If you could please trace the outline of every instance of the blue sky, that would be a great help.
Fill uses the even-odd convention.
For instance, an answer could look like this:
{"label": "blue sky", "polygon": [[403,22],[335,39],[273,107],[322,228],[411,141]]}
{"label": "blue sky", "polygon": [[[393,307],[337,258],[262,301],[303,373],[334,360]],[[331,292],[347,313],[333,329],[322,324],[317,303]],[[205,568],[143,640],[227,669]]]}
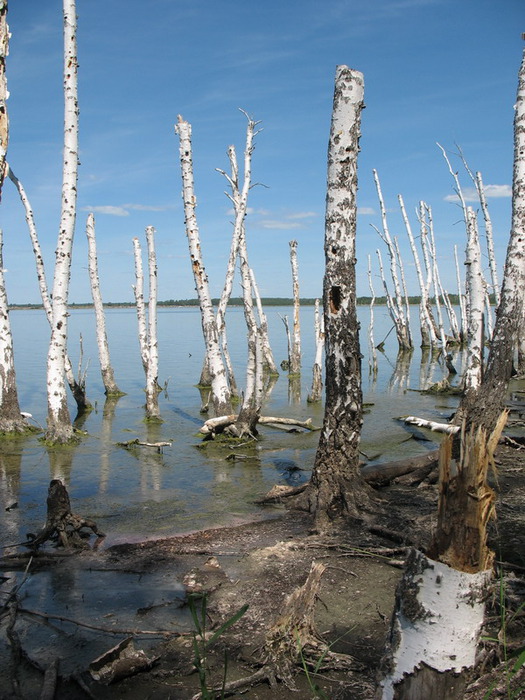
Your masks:
{"label": "blue sky", "polygon": [[[364,73],[365,95],[359,163],[358,294],[368,294],[367,257],[371,253],[376,293],[381,293],[375,251],[383,246],[373,226],[381,226],[372,170],[377,168],[389,215],[390,233],[399,236],[410,293],[417,293],[414,269],[396,197],[401,193],[416,232],[415,206],[422,199],[432,206],[441,276],[448,291],[455,292],[454,243],[463,255],[465,236],[460,209],[452,200],[453,182],[436,142],[445,146],[466,190],[472,186],[454,152],[459,144],[473,171],[480,170],[492,196],[489,200],[499,264],[503,263],[510,227],[514,104],[525,29],[525,7],[522,0],[283,0],[147,0],[77,0],[79,57],[80,157],[78,212],[70,295],[71,302],[90,301],[84,221],[90,211],[95,212],[102,294],[106,301],[131,301],[134,278],[132,238],[138,235],[145,249],[144,227],[155,226],[159,272],[159,300],[195,297],[184,228],[178,143],[173,127],[179,113],[192,124],[198,219],[204,259],[213,296],[222,289],[232,227],[225,180],[215,168],[228,169],[227,146],[234,143],[241,161],[246,123],[239,107],[261,122],[252,164],[253,181],[265,185],[251,189],[247,225],[250,260],[263,296],[292,296],[288,241],[297,239],[301,296],[320,296],[322,288],[326,160],[335,67],[343,63]],[[12,35],[7,66],[10,126],[8,160],[27,191],[33,207],[51,287],[59,219],[62,157],[62,3],[58,0],[10,2],[8,20]],[[13,303],[40,301],[24,212],[11,181],[5,181],[0,208],[8,298]]]}

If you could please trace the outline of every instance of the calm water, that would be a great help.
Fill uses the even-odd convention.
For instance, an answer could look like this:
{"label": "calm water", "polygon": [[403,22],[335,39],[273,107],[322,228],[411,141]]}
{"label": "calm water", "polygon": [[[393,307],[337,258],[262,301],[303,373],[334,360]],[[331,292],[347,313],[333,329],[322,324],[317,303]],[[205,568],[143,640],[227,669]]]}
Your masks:
{"label": "calm water", "polygon": [[[124,540],[162,536],[240,520],[269,513],[252,503],[276,483],[297,484],[307,479],[314,459],[318,433],[291,433],[264,427],[253,458],[242,461],[227,460],[228,452],[200,449],[201,397],[195,386],[200,374],[203,344],[198,310],[187,308],[159,309],[159,381],[168,388],[159,396],[163,424],[154,426],[144,423],[144,376],[138,348],[136,315],[132,309],[112,309],[107,312],[109,344],[118,385],[127,393],[115,405],[106,405],[100,376],[92,310],[72,311],[69,328],[70,357],[77,368],[81,335],[87,374],[88,397],[95,407],[81,425],[87,436],[74,448],[51,450],[41,445],[37,436],[0,442],[1,503],[5,526],[1,536],[4,544],[23,540],[27,531],[35,532],[45,521],[45,501],[50,478],[60,477],[67,483],[74,511],[95,520],[108,535],[105,545]],[[403,367],[396,365],[397,346],[393,332],[386,339],[384,354],[378,354],[378,378],[368,376],[368,308],[360,307],[364,399],[371,405],[365,419],[362,441],[363,454],[382,460],[399,458],[433,448],[432,443],[413,440],[396,417],[411,414],[444,421],[456,406],[453,399],[422,396],[417,390],[447,375],[440,364],[428,362],[416,348],[410,363]],[[21,410],[30,412],[38,424],[46,426],[45,368],[49,330],[42,311],[12,311],[11,316]],[[299,389],[290,387],[286,373],[280,374],[262,414],[311,419],[316,426],[322,424],[322,406],[307,404],[314,354],[313,307],[305,307],[301,316],[303,368]],[[246,332],[241,308],[228,311],[229,344],[236,368],[239,387],[244,385],[245,346]],[[272,347],[278,364],[287,356],[285,331],[281,316],[293,317],[291,308],[269,307],[267,313]],[[375,307],[375,343],[384,339],[392,326],[385,307]],[[136,438],[148,442],[174,441],[162,454],[147,448],[125,449],[116,444]],[[461,357],[455,358],[457,369],[461,371]],[[6,511],[15,501],[19,506]]]}

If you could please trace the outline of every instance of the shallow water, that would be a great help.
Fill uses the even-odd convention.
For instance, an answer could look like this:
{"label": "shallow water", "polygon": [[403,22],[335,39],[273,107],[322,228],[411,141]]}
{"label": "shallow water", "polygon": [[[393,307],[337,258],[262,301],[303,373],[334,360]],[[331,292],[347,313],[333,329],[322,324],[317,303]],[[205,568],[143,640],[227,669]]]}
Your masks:
{"label": "shallow water", "polygon": [[[168,388],[159,396],[163,424],[155,425],[144,423],[144,374],[139,355],[135,312],[131,309],[110,309],[107,313],[108,336],[117,383],[126,394],[116,402],[106,402],[98,366],[93,310],[73,310],[69,322],[70,354],[74,368],[78,363],[81,334],[84,364],[88,363],[87,394],[95,409],[78,424],[87,434],[76,448],[48,449],[34,436],[0,442],[0,504],[5,515],[1,541],[4,546],[25,539],[25,532],[36,532],[45,520],[45,502],[50,478],[61,478],[69,490],[73,511],[95,520],[107,536],[104,546],[125,540],[164,536],[265,515],[266,511],[252,503],[276,483],[298,484],[307,479],[314,461],[318,433],[294,433],[263,427],[255,449],[247,448],[248,460],[227,460],[228,451],[198,449],[202,441],[197,434],[204,417],[200,414],[201,396],[195,385],[200,375],[203,343],[197,308],[161,308],[158,315],[160,368],[159,381]],[[364,400],[368,405],[362,436],[362,452],[368,457],[392,459],[420,452],[434,444],[412,440],[397,416],[413,414],[444,421],[455,407],[455,399],[423,396],[417,390],[447,375],[441,365],[423,358],[418,348],[404,368],[396,362],[397,346],[392,332],[385,342],[385,353],[379,353],[377,377],[369,376],[366,339],[362,340]],[[49,332],[42,310],[11,312],[21,410],[32,413],[35,424],[46,425],[45,365]],[[304,307],[301,313],[303,371],[298,388],[290,385],[285,372],[277,379],[262,414],[311,419],[315,425],[322,425],[323,406],[307,404],[314,354],[313,307]],[[229,344],[240,388],[243,384],[246,334],[242,309],[237,308],[228,313]],[[269,307],[267,311],[272,346],[278,365],[287,355],[283,316],[293,317],[291,308]],[[391,326],[385,306],[375,309],[376,343],[386,337]],[[125,449],[116,444],[138,438],[146,442],[174,441],[161,452],[143,447]],[[358,307],[364,335],[370,318],[367,307]],[[460,370],[462,358],[455,359]]]}

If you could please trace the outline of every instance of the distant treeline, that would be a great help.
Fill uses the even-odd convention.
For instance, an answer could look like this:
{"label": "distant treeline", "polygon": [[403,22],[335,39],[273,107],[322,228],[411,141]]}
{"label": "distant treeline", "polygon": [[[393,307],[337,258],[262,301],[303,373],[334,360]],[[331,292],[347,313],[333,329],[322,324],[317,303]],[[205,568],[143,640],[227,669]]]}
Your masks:
{"label": "distant treeline", "polygon": [[[157,302],[158,307],[198,307],[200,302],[196,299],[191,299],[175,300],[171,299]],[[287,298],[267,297],[261,299],[263,306],[293,306],[293,299]],[[107,302],[103,305],[108,308],[126,308],[135,306],[135,302]],[[10,304],[10,308],[15,309],[43,309],[42,304]],[[92,308],[93,303],[72,303],[68,306],[73,309]],[[357,305],[370,305],[372,297],[368,296],[362,296],[357,298]],[[313,306],[315,303],[315,298],[301,298],[300,302],[302,306]],[[243,302],[242,298],[230,298],[229,305],[234,306],[242,306]],[[448,294],[451,304],[455,305],[459,305],[459,295],[455,294]],[[409,296],[408,300],[411,305],[418,305],[420,301],[420,296]],[[386,305],[386,297],[375,297],[375,305]],[[219,302],[219,298],[213,298],[212,301],[216,307]],[[491,304],[495,304],[495,299],[493,295],[490,296]],[[435,299],[431,298],[431,303],[435,303]]]}

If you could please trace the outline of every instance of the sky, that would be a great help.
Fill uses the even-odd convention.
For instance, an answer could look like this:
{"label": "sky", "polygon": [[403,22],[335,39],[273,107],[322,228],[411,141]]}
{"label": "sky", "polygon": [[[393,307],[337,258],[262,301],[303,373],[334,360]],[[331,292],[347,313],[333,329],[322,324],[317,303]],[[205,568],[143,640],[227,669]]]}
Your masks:
{"label": "sky", "polygon": [[[132,301],[134,284],[133,237],[139,237],[145,255],[145,227],[154,226],[158,264],[158,300],[196,297],[185,234],[178,138],[173,128],[179,114],[192,125],[195,191],[202,252],[212,296],[219,296],[223,286],[233,221],[226,180],[216,169],[228,170],[227,147],[233,144],[242,163],[247,115],[260,122],[252,163],[252,181],[246,221],[249,257],[262,296],[292,297],[289,242],[296,239],[301,297],[322,296],[327,151],[336,65],[344,64],[364,74],[365,94],[358,165],[357,294],[369,296],[368,259],[370,255],[374,293],[382,294],[376,251],[388,256],[376,229],[382,226],[372,171],[377,169],[386,205],[390,235],[398,237],[409,294],[418,294],[417,279],[397,198],[402,195],[414,234],[418,231],[416,208],[422,199],[432,208],[439,268],[444,288],[457,292],[453,246],[464,260],[465,229],[449,169],[437,144],[445,147],[469,203],[479,210],[470,179],[457,154],[460,147],[472,172],[481,171],[486,190],[500,275],[510,231],[514,106],[525,31],[524,0],[266,0],[77,0],[79,73],[80,151],[77,218],[71,275],[70,302],[90,302],[85,225],[89,212],[95,215],[101,291],[105,302]],[[63,59],[62,4],[59,0],[11,0],[8,15],[11,38],[7,65],[10,130],[8,161],[31,201],[51,287],[60,216],[63,133]],[[12,182],[5,180],[0,208],[7,296],[12,304],[39,303],[40,297],[24,210]],[[240,284],[236,281],[233,294],[241,296]]]}

